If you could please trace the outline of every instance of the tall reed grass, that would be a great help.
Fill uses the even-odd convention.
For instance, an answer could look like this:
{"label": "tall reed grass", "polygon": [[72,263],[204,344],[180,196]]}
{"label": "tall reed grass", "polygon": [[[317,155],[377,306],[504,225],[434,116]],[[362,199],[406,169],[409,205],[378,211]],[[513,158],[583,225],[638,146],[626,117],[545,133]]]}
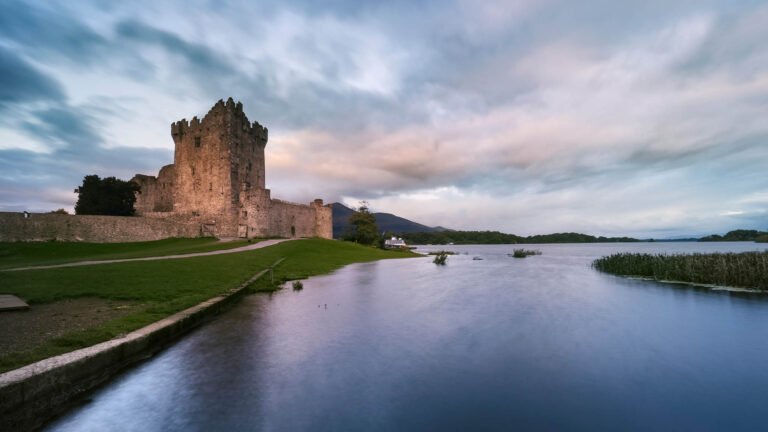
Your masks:
{"label": "tall reed grass", "polygon": [[508,254],[508,256],[511,256],[515,258],[525,258],[528,256],[542,255],[542,252],[538,250],[530,250],[522,248],[520,249],[515,249],[513,250],[513,254]]}
{"label": "tall reed grass", "polygon": [[768,290],[768,251],[760,252],[695,254],[659,254],[619,253],[597,259],[591,264],[595,269],[611,274],[625,276],[646,277],[661,281],[672,281],[764,290]]}
{"label": "tall reed grass", "polygon": [[439,265],[446,265],[446,262],[449,254],[444,251],[440,251],[435,257],[433,261],[434,264]]}

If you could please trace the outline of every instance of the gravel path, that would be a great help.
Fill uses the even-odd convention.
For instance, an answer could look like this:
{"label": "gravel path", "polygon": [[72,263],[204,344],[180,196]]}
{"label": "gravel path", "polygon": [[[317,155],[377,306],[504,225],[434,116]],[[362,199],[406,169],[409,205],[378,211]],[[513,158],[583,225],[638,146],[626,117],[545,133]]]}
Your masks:
{"label": "gravel path", "polygon": [[203,256],[217,255],[241,252],[258,249],[270,246],[295,239],[274,239],[263,241],[238,248],[186,254],[151,257],[124,259],[105,260],[83,261],[55,265],[37,266],[31,266],[7,269],[0,270],[0,271],[18,271],[59,268],[81,266],[106,264],[127,262],[160,260],[189,258]]}

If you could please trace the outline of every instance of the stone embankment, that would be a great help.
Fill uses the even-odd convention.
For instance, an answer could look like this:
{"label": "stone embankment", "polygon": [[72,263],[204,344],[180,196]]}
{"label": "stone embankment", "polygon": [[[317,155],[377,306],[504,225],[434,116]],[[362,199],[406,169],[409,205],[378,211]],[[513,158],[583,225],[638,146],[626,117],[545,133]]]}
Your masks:
{"label": "stone embankment", "polygon": [[[73,406],[81,396],[104,383],[130,365],[150,357],[175,341],[190,330],[216,314],[242,296],[250,285],[271,270],[266,268],[238,287],[223,294],[121,337],[86,348],[50,358],[0,375],[0,430],[17,431],[35,430]],[[284,259],[280,259],[270,267],[276,267]]]}

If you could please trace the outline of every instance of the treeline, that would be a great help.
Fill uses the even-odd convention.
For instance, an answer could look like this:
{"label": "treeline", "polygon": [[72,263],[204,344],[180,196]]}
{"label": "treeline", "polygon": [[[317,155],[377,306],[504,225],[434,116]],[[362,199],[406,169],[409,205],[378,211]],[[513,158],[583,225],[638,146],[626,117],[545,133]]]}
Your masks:
{"label": "treeline", "polygon": [[627,237],[599,237],[577,233],[559,233],[543,235],[537,235],[525,237],[493,231],[442,231],[440,232],[430,232],[402,233],[398,235],[410,244],[530,244],[553,243],[591,243],[614,242],[636,242],[640,240]]}
{"label": "treeline", "polygon": [[715,234],[701,238],[699,241],[706,242],[731,241],[751,241],[768,242],[768,232],[764,232],[755,230],[744,230],[740,229],[731,231],[722,236]]}

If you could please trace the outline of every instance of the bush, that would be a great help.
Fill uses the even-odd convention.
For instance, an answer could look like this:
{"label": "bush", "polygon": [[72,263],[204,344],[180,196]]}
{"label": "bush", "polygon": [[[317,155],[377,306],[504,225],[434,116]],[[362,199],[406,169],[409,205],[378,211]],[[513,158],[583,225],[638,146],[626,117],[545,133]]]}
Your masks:
{"label": "bush", "polygon": [[292,285],[293,291],[301,291],[303,288],[303,283],[300,281],[293,281]]}

